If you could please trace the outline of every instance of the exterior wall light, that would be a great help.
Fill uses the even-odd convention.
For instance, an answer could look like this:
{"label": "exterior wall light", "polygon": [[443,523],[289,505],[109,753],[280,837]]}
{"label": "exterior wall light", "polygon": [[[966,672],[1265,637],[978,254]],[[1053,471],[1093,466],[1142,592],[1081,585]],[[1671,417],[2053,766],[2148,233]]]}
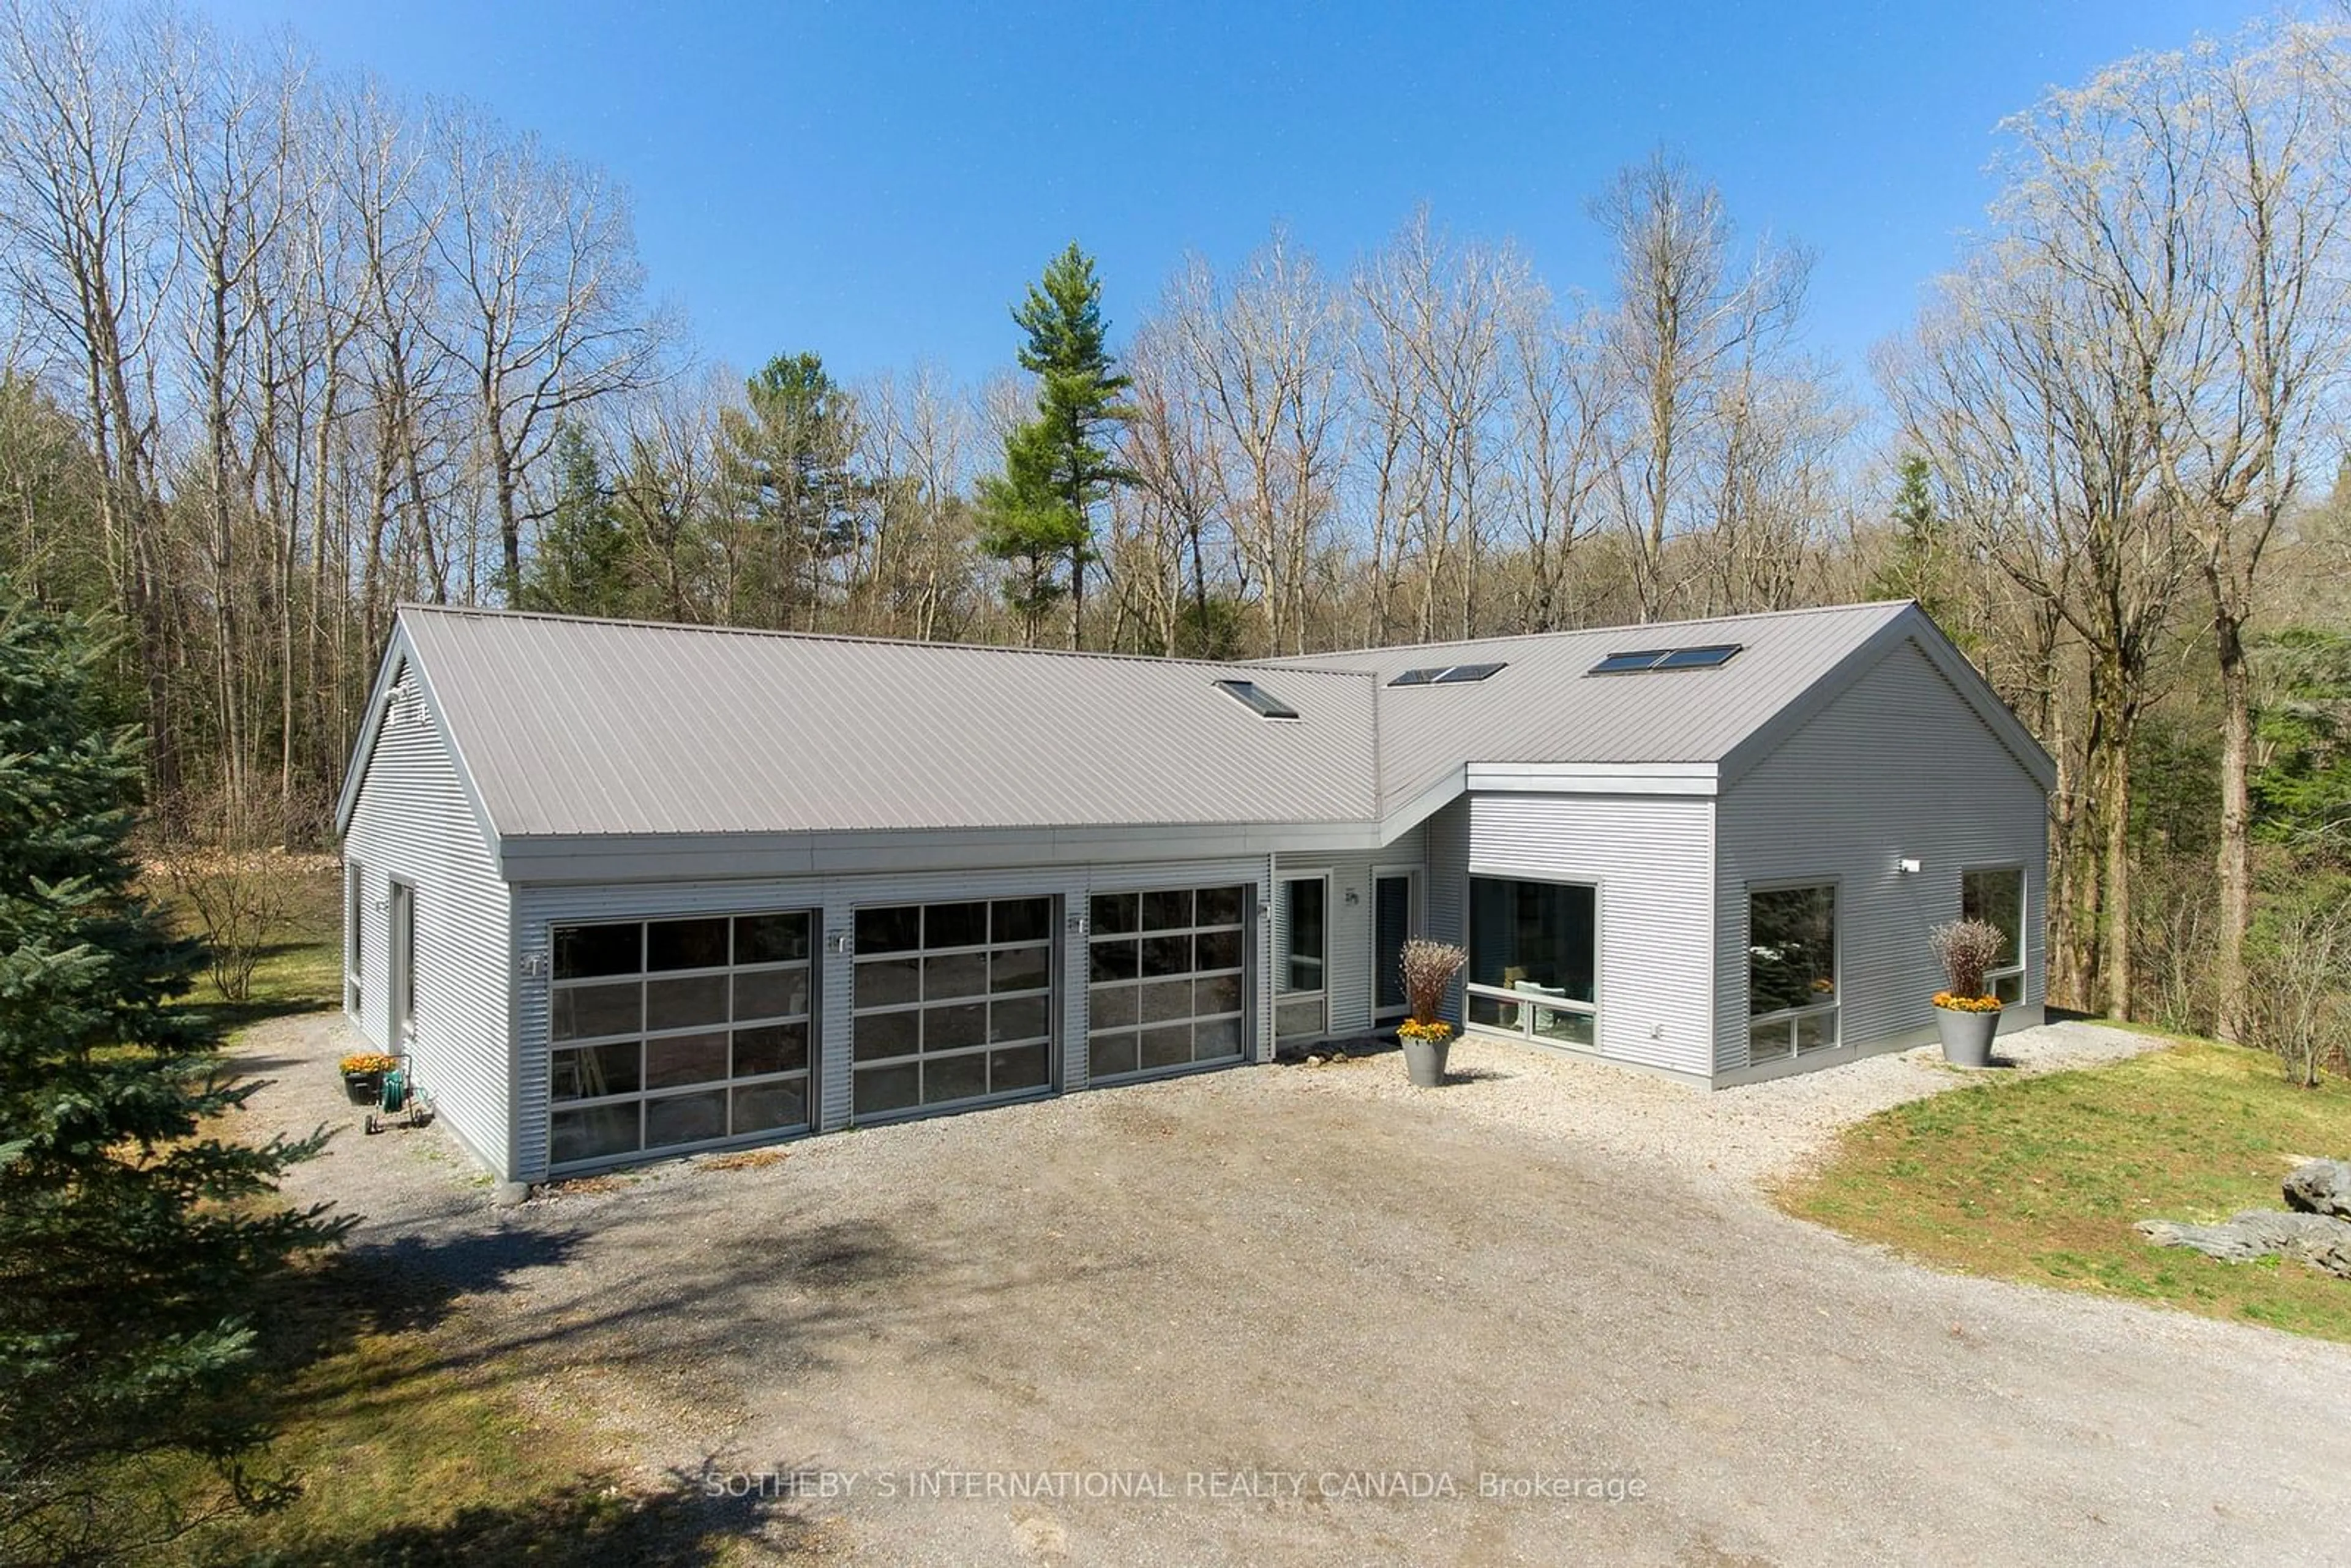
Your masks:
{"label": "exterior wall light", "polygon": [[1902,874],[1917,874],[1921,869],[1921,861],[1916,858],[1905,857],[1896,860],[1896,872]]}

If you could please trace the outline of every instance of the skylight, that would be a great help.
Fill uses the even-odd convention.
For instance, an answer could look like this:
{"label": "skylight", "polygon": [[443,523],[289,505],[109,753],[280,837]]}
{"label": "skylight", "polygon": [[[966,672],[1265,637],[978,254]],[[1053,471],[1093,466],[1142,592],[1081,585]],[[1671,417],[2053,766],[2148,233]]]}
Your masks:
{"label": "skylight", "polygon": [[1407,669],[1388,682],[1389,686],[1401,686],[1472,683],[1485,680],[1507,666],[1503,662]]}
{"label": "skylight", "polygon": [[1218,687],[1264,718],[1272,719],[1299,719],[1300,713],[1251,681],[1234,679],[1215,682]]}
{"label": "skylight", "polygon": [[1724,664],[1743,649],[1741,644],[1724,644],[1670,649],[1638,650],[1611,653],[1586,673],[1594,675],[1714,668]]}

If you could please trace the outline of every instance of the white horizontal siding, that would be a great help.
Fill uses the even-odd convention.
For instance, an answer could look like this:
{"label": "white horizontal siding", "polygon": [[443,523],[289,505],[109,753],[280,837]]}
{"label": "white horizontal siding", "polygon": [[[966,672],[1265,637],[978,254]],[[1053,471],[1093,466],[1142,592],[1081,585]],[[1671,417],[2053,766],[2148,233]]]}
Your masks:
{"label": "white horizontal siding", "polygon": [[360,879],[347,878],[346,897],[363,898],[362,1032],[379,1049],[399,1050],[391,1038],[390,883],[395,878],[414,889],[414,1075],[445,1124],[496,1175],[508,1177],[515,1167],[509,1040],[513,993],[509,958],[511,903],[436,722],[412,672],[403,672],[392,689],[392,706],[367,759],[344,844],[345,856],[361,867]]}
{"label": "white horizontal siding", "polygon": [[[1722,915],[1717,949],[1718,1071],[1734,1071],[1747,1065],[1748,889],[1753,884],[1818,879],[1837,883],[1842,1046],[1859,1049],[1909,1042],[1933,1031],[1932,995],[1945,983],[1927,941],[1928,929],[1959,915],[1960,872],[1974,866],[2022,864],[2026,881],[2025,1009],[2043,1004],[2047,800],[2042,789],[1960,695],[1914,643],[1905,641],[1833,701],[1777,750],[1728,789],[1719,805],[1718,868]],[[1902,874],[1896,862],[1907,856],[1922,862],[1918,873]]]}

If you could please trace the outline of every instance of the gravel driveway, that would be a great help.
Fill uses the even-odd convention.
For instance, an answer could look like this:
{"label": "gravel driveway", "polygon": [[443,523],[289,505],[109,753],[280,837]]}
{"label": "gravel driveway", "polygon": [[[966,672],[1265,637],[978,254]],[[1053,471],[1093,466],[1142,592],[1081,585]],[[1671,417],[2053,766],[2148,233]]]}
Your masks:
{"label": "gravel driveway", "polygon": [[[1887,1057],[1783,1083],[1712,1095],[1471,1041],[1456,1055],[1467,1081],[1433,1093],[1405,1091],[1395,1058],[1232,1071],[798,1144],[781,1162],[727,1171],[678,1163],[496,1211],[437,1132],[341,1140],[295,1186],[371,1212],[354,1240],[464,1286],[455,1339],[480,1354],[521,1357],[547,1402],[600,1418],[649,1474],[797,1478],[732,1484],[834,1490],[773,1502],[778,1538],[852,1560],[1113,1563],[1403,1561],[2317,1563],[2351,1559],[2351,1350],[2252,1328],[1921,1270],[1782,1216],[1754,1198],[1751,1178],[1806,1159],[1837,1122],[1951,1081],[1939,1067]],[[258,1113],[288,1126],[344,1118],[330,1059],[347,1044],[339,1020],[310,1017],[249,1033],[245,1057],[279,1080]],[[2143,1049],[2139,1038],[2068,1025],[2020,1045],[2041,1062]]]}

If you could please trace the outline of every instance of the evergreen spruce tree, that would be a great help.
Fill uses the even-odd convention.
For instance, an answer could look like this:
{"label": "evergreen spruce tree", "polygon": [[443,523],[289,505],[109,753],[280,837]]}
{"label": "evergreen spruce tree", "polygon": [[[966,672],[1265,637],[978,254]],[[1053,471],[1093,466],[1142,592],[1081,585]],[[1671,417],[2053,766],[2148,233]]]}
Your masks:
{"label": "evergreen spruce tree", "polygon": [[567,421],[557,432],[553,450],[558,492],[547,528],[533,557],[523,601],[528,608],[573,614],[610,616],[625,614],[629,609],[628,540],[616,515],[595,446],[580,425]]}
{"label": "evergreen spruce tree", "polygon": [[[1092,558],[1093,509],[1133,477],[1106,445],[1112,430],[1130,415],[1119,400],[1132,381],[1114,371],[1093,263],[1073,242],[1051,262],[1011,314],[1027,336],[1018,361],[1039,378],[1035,417],[1007,434],[1005,475],[982,481],[980,544],[993,557],[1017,564],[1016,575],[1004,586],[1008,601],[1022,618],[1031,644],[1044,616],[1066,592],[1071,601],[1071,647],[1082,645],[1085,567]],[[1066,589],[1058,573],[1063,559],[1069,564]]]}
{"label": "evergreen spruce tree", "polygon": [[1935,504],[1929,463],[1922,455],[1905,455],[1897,468],[1897,483],[1887,517],[1893,528],[1892,557],[1878,571],[1872,586],[1877,597],[1914,599],[1948,633],[1965,645],[1969,630],[1955,614],[1960,603],[1951,586],[1952,559],[1946,525]]}
{"label": "evergreen spruce tree", "polygon": [[93,1561],[172,1536],[190,1523],[190,1498],[149,1459],[204,1461],[219,1479],[213,1507],[262,1507],[284,1496],[284,1483],[256,1473],[268,1429],[251,1394],[257,1375],[252,1309],[256,1288],[303,1250],[329,1243],[343,1228],[319,1208],[296,1212],[270,1200],[287,1166],[316,1151],[322,1137],[248,1147],[215,1134],[211,1121],[241,1107],[257,1085],[230,1081],[218,1068],[206,1024],[173,1000],[186,990],[202,956],[137,894],[127,845],[142,771],[132,728],[114,723],[99,695],[106,646],[86,623],[37,609],[0,575],[0,1561]]}

